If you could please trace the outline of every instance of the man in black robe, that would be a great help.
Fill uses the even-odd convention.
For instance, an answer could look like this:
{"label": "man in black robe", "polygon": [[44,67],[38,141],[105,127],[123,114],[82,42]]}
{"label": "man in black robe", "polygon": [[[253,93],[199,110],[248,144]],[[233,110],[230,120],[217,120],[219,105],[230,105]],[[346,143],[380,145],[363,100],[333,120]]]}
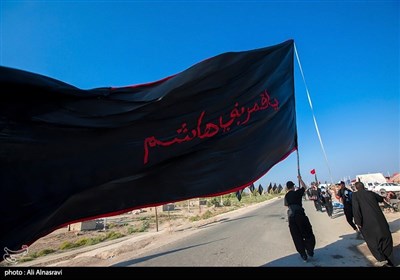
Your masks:
{"label": "man in black robe", "polygon": [[340,187],[339,191],[336,194],[336,198],[343,204],[343,208],[346,219],[348,223],[357,233],[357,239],[362,239],[359,230],[356,225],[353,221],[354,217],[352,203],[352,196],[353,192],[350,189],[346,188],[345,183],[343,180],[338,183]]}
{"label": "man in black robe", "polygon": [[296,192],[295,189],[295,184],[291,181],[286,182],[287,192],[284,198],[284,205],[288,207],[288,220],[290,232],[296,249],[299,254],[304,261],[307,261],[308,256],[313,257],[314,255],[314,250],[316,242],[313,232],[311,224],[302,206],[302,198],[305,191],[306,186],[300,175],[298,176],[301,186]]}
{"label": "man in black robe", "polygon": [[358,225],[363,235],[368,247],[372,254],[377,260],[379,266],[394,266],[390,259],[393,249],[393,242],[391,233],[389,227],[389,225],[379,205],[379,202],[383,202],[384,198],[378,194],[371,191],[365,190],[363,182],[356,182],[355,186],[358,191],[353,193],[352,202],[353,211],[355,223]]}

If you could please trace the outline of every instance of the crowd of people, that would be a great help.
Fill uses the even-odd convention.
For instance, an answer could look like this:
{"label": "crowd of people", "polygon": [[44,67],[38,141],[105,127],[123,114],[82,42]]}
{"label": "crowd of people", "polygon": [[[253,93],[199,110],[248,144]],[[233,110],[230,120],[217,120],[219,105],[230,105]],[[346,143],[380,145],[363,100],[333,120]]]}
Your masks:
{"label": "crowd of people", "polygon": [[382,210],[386,208],[397,210],[392,205],[393,200],[397,200],[396,194],[388,192],[386,197],[371,191],[367,190],[362,182],[356,182],[353,187],[346,187],[345,182],[341,181],[336,184],[329,187],[319,187],[318,182],[313,182],[308,189],[301,176],[298,176],[300,186],[297,188],[291,180],[286,183],[287,192],[284,199],[284,205],[288,207],[288,218],[289,228],[296,250],[304,261],[307,261],[308,257],[313,257],[316,241],[309,218],[307,216],[302,205],[302,200],[312,200],[316,211],[322,212],[325,210],[329,218],[333,218],[333,197],[337,200],[342,208],[347,222],[356,233],[358,239],[364,239],[370,251],[377,261],[377,266],[382,266],[389,267],[393,266],[392,258],[393,248],[393,241],[391,233],[389,229],[389,225]]}

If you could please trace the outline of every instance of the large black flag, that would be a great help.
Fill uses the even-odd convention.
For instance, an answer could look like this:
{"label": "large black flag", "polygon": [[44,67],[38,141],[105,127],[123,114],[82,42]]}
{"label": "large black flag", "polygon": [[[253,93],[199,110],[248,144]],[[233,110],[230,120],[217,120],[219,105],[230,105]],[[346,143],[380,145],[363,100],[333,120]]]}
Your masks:
{"label": "large black flag", "polygon": [[212,196],[239,190],[260,178],[273,166],[286,157],[297,148],[293,67],[293,40],[278,45],[249,51],[224,53],[201,62],[178,74],[153,83],[125,87],[84,90],[45,76],[0,66],[0,179],[2,200],[0,218],[0,246],[15,250],[66,224],[108,215],[113,215],[134,209],[197,197]]}

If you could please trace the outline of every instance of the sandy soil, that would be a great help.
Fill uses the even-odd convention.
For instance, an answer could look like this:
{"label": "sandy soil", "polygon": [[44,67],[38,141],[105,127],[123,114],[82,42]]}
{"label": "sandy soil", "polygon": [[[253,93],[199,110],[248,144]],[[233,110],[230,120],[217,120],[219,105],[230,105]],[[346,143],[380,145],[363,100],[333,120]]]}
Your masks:
{"label": "sandy soil", "polygon": [[[138,214],[130,213],[107,219],[107,223],[111,227],[105,232],[102,230],[92,231],[76,232],[68,231],[67,228],[60,229],[40,239],[29,248],[30,252],[39,252],[42,250],[50,248],[58,248],[65,242],[72,242],[84,238],[98,237],[112,231],[121,233],[127,235],[124,237],[107,241],[95,245],[65,250],[58,250],[57,252],[37,258],[31,261],[19,263],[14,266],[109,266],[122,261],[128,258],[133,258],[148,251],[192,234],[199,227],[209,223],[214,223],[225,218],[227,216],[233,217],[244,213],[262,205],[274,201],[270,200],[257,204],[251,205],[225,213],[221,212],[229,210],[225,207],[210,207],[202,206],[201,210],[198,206],[188,208],[178,206],[176,210],[168,213],[161,211],[161,207],[158,210],[159,222],[159,229],[157,233],[156,228],[156,223],[148,217],[154,217],[155,213],[154,209],[143,209],[144,211]],[[391,226],[392,233],[394,244],[394,258],[396,266],[400,264],[400,212],[385,212],[386,217]],[[132,226],[139,227],[147,220],[151,221],[147,232],[128,234],[127,229]],[[372,265],[376,262],[365,243],[356,248],[370,261]],[[220,214],[207,219],[203,219],[196,221],[191,220],[187,217],[194,217],[198,215],[204,215],[208,209],[213,215]],[[101,222],[99,227],[103,228]]]}
{"label": "sandy soil", "polygon": [[[81,266],[102,266],[110,264],[109,260],[126,253],[132,254],[132,252],[139,254],[168,242],[178,239],[190,233],[198,227],[207,223],[214,222],[222,218],[221,214],[225,212],[230,212],[235,209],[238,213],[243,210],[249,208],[256,207],[257,205],[246,206],[238,211],[236,206],[230,206],[219,207],[203,205],[199,206],[198,201],[192,201],[189,206],[183,203],[178,203],[173,211],[163,211],[161,206],[157,208],[157,222],[156,219],[156,212],[154,207],[139,210],[112,217],[106,218],[106,230],[104,230],[104,219],[97,220],[96,230],[78,231],[69,230],[68,227],[61,228],[39,239],[30,246],[28,254],[16,266],[44,266],[58,264],[56,265]],[[111,234],[121,234],[123,237],[116,239],[104,241],[95,245],[76,247],[78,248],[62,249],[67,243],[72,244],[87,239],[92,239],[104,237]],[[45,250],[54,250],[54,252],[41,256]],[[2,261],[1,266],[15,266],[13,265]],[[204,220],[204,215],[213,217]],[[27,261],[33,256],[33,260]]]}

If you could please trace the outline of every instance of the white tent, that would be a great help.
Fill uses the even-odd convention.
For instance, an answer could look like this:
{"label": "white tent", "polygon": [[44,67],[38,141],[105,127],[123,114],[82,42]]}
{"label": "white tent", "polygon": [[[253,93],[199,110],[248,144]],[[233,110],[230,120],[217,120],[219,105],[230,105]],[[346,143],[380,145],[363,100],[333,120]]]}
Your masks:
{"label": "white tent", "polygon": [[386,179],[382,173],[372,173],[368,174],[364,174],[358,175],[356,177],[356,181],[360,181],[363,182],[365,187],[369,190],[371,190],[373,187],[382,183],[386,183],[387,180]]}

